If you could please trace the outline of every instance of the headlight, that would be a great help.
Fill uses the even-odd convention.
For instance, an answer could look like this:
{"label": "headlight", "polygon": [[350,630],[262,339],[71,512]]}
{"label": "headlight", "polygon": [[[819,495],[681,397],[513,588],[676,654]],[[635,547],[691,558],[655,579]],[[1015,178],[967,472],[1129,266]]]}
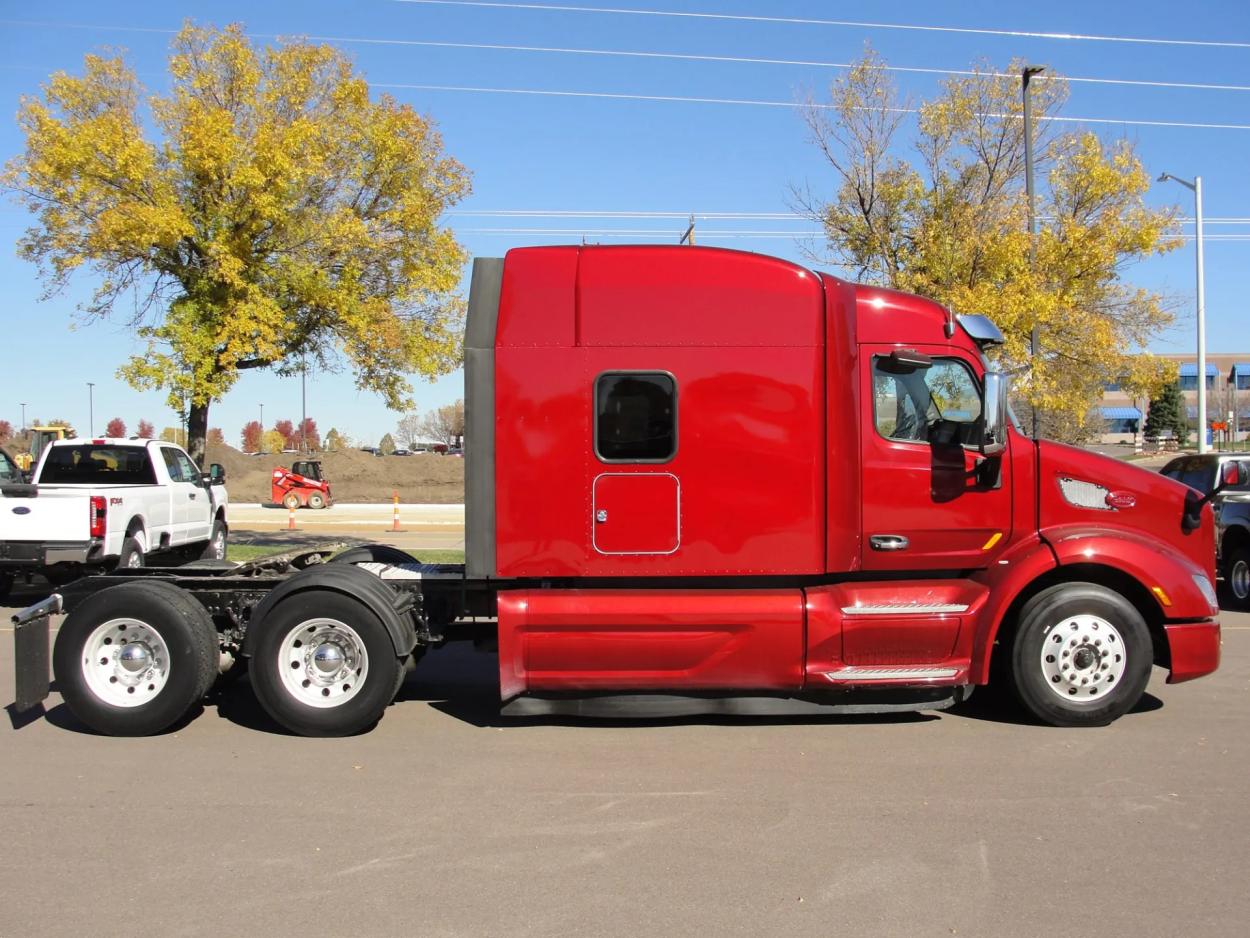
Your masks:
{"label": "headlight", "polygon": [[1218,612],[1219,608],[1218,599],[1215,588],[1208,577],[1204,574],[1193,574],[1192,579],[1208,602],[1213,612]]}

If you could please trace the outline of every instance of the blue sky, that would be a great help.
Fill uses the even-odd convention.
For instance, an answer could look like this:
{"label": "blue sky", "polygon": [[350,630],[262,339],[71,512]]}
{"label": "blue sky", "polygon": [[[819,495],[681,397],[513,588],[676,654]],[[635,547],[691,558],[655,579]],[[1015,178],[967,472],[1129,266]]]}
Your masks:
{"label": "blue sky", "polygon": [[[218,24],[239,21],[253,34],[335,37],[372,83],[794,102],[806,90],[820,91],[839,71],[823,67],[388,44],[347,39],[531,46],[845,63],[855,60],[868,40],[894,66],[958,70],[981,58],[1001,67],[1020,56],[1069,76],[1250,86],[1250,47],[1152,44],[722,19],[616,14],[370,0],[255,3],[15,2],[0,0],[0,100],[8,113],[54,69],[79,70],[83,53],[103,46],[122,47],[150,89],[162,88],[169,35],[187,17]],[[787,213],[790,182],[831,192],[834,180],[806,140],[799,116],[791,107],[387,88],[439,122],[448,150],[472,170],[475,190],[460,212],[672,212],[682,217],[531,217],[460,213],[447,219],[471,254],[493,256],[524,244],[678,240],[688,213]],[[133,428],[141,416],[161,427],[176,423],[159,393],[138,393],[115,378],[115,368],[140,347],[126,331],[110,323],[76,324],[74,308],[91,283],[43,303],[33,267],[16,258],[12,245],[27,223],[24,213],[8,202],[0,206],[0,317],[7,340],[0,418],[20,422],[19,402],[28,401],[27,418],[61,416],[88,431],[88,381],[94,381],[95,429],[118,414]],[[719,0],[616,0],[578,5],[1001,30],[1250,43],[1250,3],[1050,2],[1042,4]],[[1206,253],[1209,351],[1250,351],[1250,237],[1250,217],[1250,130],[1164,127],[1125,123],[1095,125],[1101,135],[1133,139],[1150,174],[1203,175],[1207,218],[1242,221],[1208,223]],[[1250,91],[1074,83],[1064,115],[1118,120],[1250,125]],[[341,374],[309,376],[308,411],[324,432],[333,426],[369,443],[393,428],[398,416]],[[300,381],[250,373],[211,412],[232,443],[263,402],[266,423],[300,414]],[[812,230],[802,219],[700,219],[698,241],[802,260],[799,245],[788,233]],[[1135,283],[1174,294],[1192,311],[1194,254],[1190,243],[1170,255],[1141,263],[1126,273]],[[461,397],[462,378],[457,374],[416,386],[417,407],[426,409]],[[1154,186],[1148,201],[1193,211],[1190,193],[1173,183]],[[1192,350],[1192,312],[1154,347],[1156,351]],[[903,88],[920,99],[934,93],[940,75],[896,75]],[[0,120],[0,159],[19,152],[22,144],[13,119]]]}

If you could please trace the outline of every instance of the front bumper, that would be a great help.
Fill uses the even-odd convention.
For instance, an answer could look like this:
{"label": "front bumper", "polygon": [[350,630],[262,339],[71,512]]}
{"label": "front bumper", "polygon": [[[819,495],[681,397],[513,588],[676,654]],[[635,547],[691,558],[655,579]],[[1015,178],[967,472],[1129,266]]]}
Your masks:
{"label": "front bumper", "polygon": [[1164,625],[1168,642],[1171,666],[1167,683],[1177,683],[1194,679],[1214,672],[1219,667],[1221,652],[1220,626],[1217,620]]}
{"label": "front bumper", "polygon": [[0,543],[0,569],[36,569],[61,563],[82,564],[102,559],[102,543],[98,538],[89,541],[79,542],[5,541]]}

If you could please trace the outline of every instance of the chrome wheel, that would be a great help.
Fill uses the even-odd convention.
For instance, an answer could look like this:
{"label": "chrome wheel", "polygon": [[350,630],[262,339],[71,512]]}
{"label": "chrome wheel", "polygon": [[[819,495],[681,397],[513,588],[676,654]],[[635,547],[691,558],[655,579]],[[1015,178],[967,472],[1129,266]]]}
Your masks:
{"label": "chrome wheel", "polygon": [[87,688],[101,701],[118,707],[135,707],[148,703],[162,691],[168,679],[170,655],[164,639],[154,627],[138,619],[118,618],[103,623],[92,632],[83,646],[82,671]]}
{"label": "chrome wheel", "polygon": [[368,658],[362,638],[352,627],[339,620],[327,618],[313,618],[300,623],[290,630],[280,643],[277,662],[284,689],[302,705],[319,708],[330,708],[339,706],[354,698],[368,678]]}
{"label": "chrome wheel", "polygon": [[142,554],[136,551],[131,553],[126,560],[125,567],[130,569],[141,568],[143,564],[143,558]]}
{"label": "chrome wheel", "polygon": [[1065,618],[1048,632],[1040,653],[1041,670],[1051,691],[1069,704],[1090,704],[1101,701],[1123,678],[1127,664],[1127,651],[1120,633],[1106,620],[1094,615],[1083,614]]}
{"label": "chrome wheel", "polygon": [[1229,587],[1237,600],[1244,603],[1250,596],[1250,563],[1243,559],[1238,559],[1231,566],[1228,577]]}

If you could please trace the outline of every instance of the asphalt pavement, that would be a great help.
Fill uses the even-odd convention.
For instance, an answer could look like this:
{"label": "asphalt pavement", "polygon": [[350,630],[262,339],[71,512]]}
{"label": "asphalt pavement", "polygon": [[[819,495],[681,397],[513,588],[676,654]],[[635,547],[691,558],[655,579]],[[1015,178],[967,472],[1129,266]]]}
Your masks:
{"label": "asphalt pavement", "polygon": [[[108,739],[87,733],[53,694],[45,714],[5,721],[0,733],[0,873],[5,888],[0,935],[684,936],[688,935],[1243,936],[1249,923],[1250,615],[1225,613],[1224,665],[1210,678],[1171,687],[1157,669],[1141,706],[1107,729],[1061,730],[1029,725],[1018,712],[978,696],[958,712],[850,719],[700,719],[618,722],[500,718],[494,656],[451,645],[426,657],[374,731],[349,739],[317,740],[287,736],[256,706],[245,678],[170,733],[147,739]],[[0,698],[12,701],[11,629],[4,611]]]}

